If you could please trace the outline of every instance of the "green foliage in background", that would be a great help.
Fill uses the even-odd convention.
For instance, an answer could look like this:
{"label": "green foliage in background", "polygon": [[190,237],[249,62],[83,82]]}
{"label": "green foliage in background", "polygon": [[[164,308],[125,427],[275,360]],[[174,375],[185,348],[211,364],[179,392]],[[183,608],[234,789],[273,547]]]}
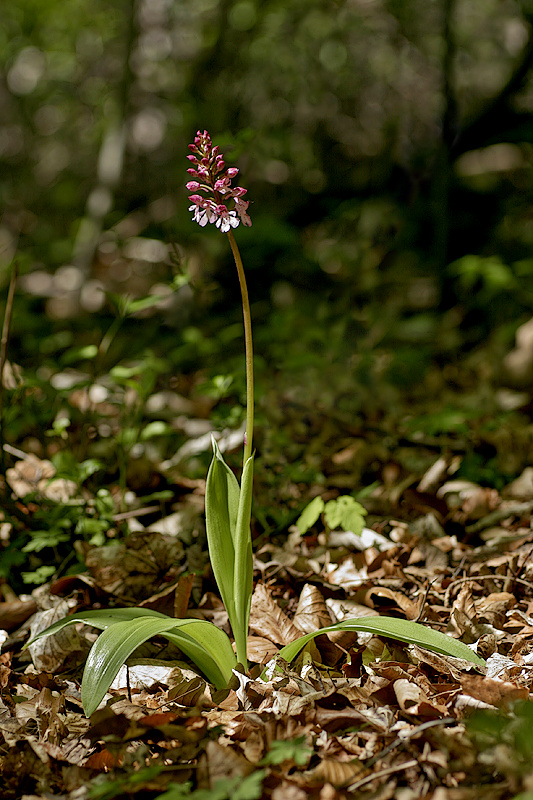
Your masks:
{"label": "green foliage in background", "polygon": [[[523,701],[514,704],[508,710],[477,710],[467,719],[466,728],[478,752],[478,758],[486,763],[491,763],[498,772],[510,778],[529,773],[533,756],[533,702]],[[529,792],[525,792],[517,796],[521,800],[527,800]]]}
{"label": "green foliage in background", "polygon": [[326,526],[331,530],[339,528],[345,531],[351,531],[357,536],[361,533],[364,526],[364,518],[367,513],[366,509],[352,497],[348,495],[343,495],[338,498],[325,503],[321,497],[314,498],[304,510],[295,523],[302,536],[314,525],[322,513]]}

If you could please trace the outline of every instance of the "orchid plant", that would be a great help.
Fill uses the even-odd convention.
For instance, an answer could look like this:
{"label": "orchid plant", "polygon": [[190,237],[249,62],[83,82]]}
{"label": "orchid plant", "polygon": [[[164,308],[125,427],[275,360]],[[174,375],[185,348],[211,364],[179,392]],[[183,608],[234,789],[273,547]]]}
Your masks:
{"label": "orchid plant", "polygon": [[[186,184],[194,220],[203,227],[211,223],[227,235],[235,262],[242,298],[246,369],[246,424],[241,484],[225,462],[216,440],[212,440],[213,456],[207,477],[205,507],[208,548],[214,576],[227,611],[235,643],[235,652],[228,636],[211,622],[194,619],[176,619],[146,608],[122,608],[78,613],[58,621],[34,637],[26,646],[30,648],[41,637],[60,632],[66,625],[81,622],[103,631],[93,645],[87,658],[82,681],[82,704],[88,717],[98,708],[121,666],[139,646],[153,636],[162,636],[177,646],[194,662],[217,689],[225,688],[238,664],[247,669],[247,640],[253,584],[252,543],[250,528],[254,455],[252,448],[254,413],[253,345],[250,306],[243,264],[233,232],[241,223],[249,227],[252,223],[247,211],[250,203],[242,199],[248,190],[231,184],[239,171],[233,167],[227,168],[218,146],[214,146],[207,131],[198,132],[187,156],[191,164],[188,172],[192,179]],[[337,624],[308,633],[280,650],[278,655],[286,661],[292,661],[305,645],[317,635],[342,630],[373,633],[424,647],[433,651],[483,665],[484,661],[464,643],[412,621],[378,616],[343,620]],[[266,679],[276,671],[276,661],[263,670],[262,677]]]}

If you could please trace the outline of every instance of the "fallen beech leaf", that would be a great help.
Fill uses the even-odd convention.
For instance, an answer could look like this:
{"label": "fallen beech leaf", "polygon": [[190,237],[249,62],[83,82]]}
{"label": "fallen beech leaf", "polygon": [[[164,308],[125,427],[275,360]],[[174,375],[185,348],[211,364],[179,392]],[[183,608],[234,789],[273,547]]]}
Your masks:
{"label": "fallen beech leaf", "polygon": [[335,787],[340,787],[344,786],[356,778],[369,774],[370,770],[366,769],[359,761],[351,759],[350,761],[346,762],[325,758],[323,758],[315,768],[306,772],[305,776],[311,785],[315,785],[318,783],[328,782]]}
{"label": "fallen beech leaf", "polygon": [[18,599],[0,603],[0,628],[9,631],[14,630],[24,623],[30,616],[36,612],[38,607],[34,598],[29,598],[25,600]]}
{"label": "fallen beech leaf", "polygon": [[524,686],[520,686],[507,681],[498,681],[481,676],[467,675],[461,676],[461,686],[464,693],[476,699],[497,707],[501,706],[506,707],[519,700],[527,700],[529,696],[529,690]]}
{"label": "fallen beech leaf", "polygon": [[499,592],[497,593],[492,593],[478,601],[475,602],[475,608],[480,621],[485,622],[498,628],[502,628],[505,622],[507,611],[515,606],[517,601],[514,595],[507,592]]}
{"label": "fallen beech leaf", "polygon": [[288,781],[284,781],[274,789],[271,796],[273,800],[308,800],[308,793],[293,783]]}
{"label": "fallen beech leaf", "polygon": [[293,618],[293,624],[303,632],[308,633],[322,627],[331,626],[332,620],[324,598],[318,588],[310,584],[305,584],[301,592],[297,608]]}
{"label": "fallen beech leaf", "polygon": [[77,494],[78,488],[75,482],[61,478],[55,479],[56,469],[50,461],[42,460],[30,452],[23,460],[16,462],[14,466],[6,471],[6,478],[12,490],[21,499],[34,492],[39,492],[42,496],[59,503],[65,503]]}
{"label": "fallen beech leaf", "polygon": [[392,590],[387,587],[376,587],[369,590],[365,596],[365,603],[371,604],[375,607],[380,608],[383,604],[376,603],[374,599],[383,598],[391,600],[393,605],[397,606],[404,612],[407,619],[415,620],[419,617],[420,611],[420,603],[412,600],[403,593],[399,591]]}
{"label": "fallen beech leaf", "polygon": [[264,584],[260,583],[255,588],[252,598],[250,616],[250,630],[276,644],[286,645],[300,637],[302,632],[289,620],[272,597],[270,590]]}
{"label": "fallen beech leaf", "polygon": [[[34,666],[40,671],[54,673],[68,660],[72,659],[73,652],[80,652],[82,647],[79,635],[74,627],[70,626],[63,629],[56,634],[42,638],[28,647]],[[54,608],[38,612],[33,617],[30,625],[31,639],[57,621],[61,620],[67,616],[71,609],[71,603],[65,600],[60,600]]]}
{"label": "fallen beech leaf", "polygon": [[209,771],[209,778],[211,789],[212,789],[217,780],[224,778],[243,777],[249,774],[255,770],[255,766],[249,762],[241,755],[233,750],[229,747],[225,747],[215,741],[207,741],[206,752]]}
{"label": "fallen beech leaf", "polygon": [[414,682],[404,679],[398,679],[393,684],[393,688],[400,707],[404,712],[414,715],[435,718],[446,715],[447,711],[445,706],[432,703],[424,692]]}
{"label": "fallen beech leaf", "polygon": [[252,663],[263,664],[272,658],[278,651],[278,647],[269,639],[259,636],[248,636],[248,653],[249,659]]}
{"label": "fallen beech leaf", "polygon": [[341,586],[346,590],[358,588],[369,580],[367,566],[357,567],[353,556],[351,556],[340,565],[331,565],[327,573],[327,581],[335,585]]}

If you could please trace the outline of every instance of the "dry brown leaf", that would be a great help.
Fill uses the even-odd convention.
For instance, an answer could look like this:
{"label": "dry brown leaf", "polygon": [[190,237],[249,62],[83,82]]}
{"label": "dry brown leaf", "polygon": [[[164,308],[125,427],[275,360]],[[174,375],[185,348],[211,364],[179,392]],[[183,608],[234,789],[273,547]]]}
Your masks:
{"label": "dry brown leaf", "polygon": [[[419,617],[420,611],[420,603],[412,600],[402,592],[393,590],[387,587],[378,586],[371,589],[365,594],[365,603],[372,604],[375,608],[376,604],[374,598],[389,599],[392,603],[400,608],[405,614],[407,619],[411,620],[415,620]],[[384,604],[378,603],[379,608]]]}
{"label": "dry brown leaf", "polygon": [[266,749],[264,737],[259,730],[251,730],[245,740],[243,746],[244,755],[246,756],[247,760],[253,764],[257,764],[262,759],[265,754]]}
{"label": "dry brown leaf", "polygon": [[84,547],[84,560],[98,586],[111,594],[115,594],[138,604],[141,600],[149,598],[157,592],[156,587],[160,587],[161,575],[165,575],[169,582],[176,576],[185,554],[182,542],[173,535],[145,531],[131,534],[126,541],[117,541],[102,547]]}
{"label": "dry brown leaf", "polygon": [[454,680],[459,681],[466,670],[471,670],[473,667],[472,663],[464,660],[432,652],[414,645],[410,645],[410,651],[416,658],[419,663],[428,665],[434,669],[436,673],[450,675]]}
{"label": "dry brown leaf", "polygon": [[240,754],[235,752],[231,746],[224,746],[215,741],[207,741],[206,752],[208,765],[210,785],[212,789],[217,780],[225,778],[240,777],[244,777],[254,771],[255,767]]}
{"label": "dry brown leaf", "polygon": [[[41,638],[28,648],[31,658],[36,669],[40,671],[55,673],[69,660],[73,658],[73,653],[79,652],[83,649],[79,634],[74,626],[70,625],[55,634]],[[30,628],[32,638],[55,622],[67,616],[71,609],[71,603],[65,600],[61,600],[53,608],[38,612],[32,617]]]}
{"label": "dry brown leaf", "polygon": [[461,678],[461,686],[464,693],[476,699],[497,707],[501,706],[505,707],[519,700],[527,700],[529,696],[528,688],[506,681],[493,680],[482,676],[464,674]]}
{"label": "dry brown leaf", "polygon": [[325,781],[336,787],[341,787],[346,785],[356,779],[370,773],[358,760],[351,760],[347,762],[323,758],[315,769],[306,773],[313,783],[318,780],[320,783]]}
{"label": "dry brown leaf", "polygon": [[448,473],[452,459],[450,456],[445,457],[441,456],[427,469],[420,481],[417,488],[418,491],[423,493],[435,491],[441,484]]}
{"label": "dry brown leaf", "polygon": [[437,718],[447,713],[446,707],[436,703],[431,702],[427,696],[418,685],[411,681],[402,678],[395,681],[393,687],[400,708],[406,713],[414,715],[432,718]]}
{"label": "dry brown leaf", "polygon": [[14,630],[24,623],[31,615],[37,611],[37,604],[34,598],[30,597],[24,600],[18,599],[0,603],[0,629],[8,631]]}
{"label": "dry brown leaf", "polygon": [[317,692],[303,696],[296,694],[289,694],[285,691],[280,691],[273,692],[272,701],[272,710],[276,715],[283,717],[298,716],[308,710],[313,708],[314,701],[323,693]]}
{"label": "dry brown leaf", "polygon": [[437,496],[445,499],[449,509],[453,511],[460,511],[462,519],[478,520],[485,516],[499,506],[500,498],[499,493],[495,490],[480,486],[470,481],[460,479],[456,479],[443,484],[437,492]]}
{"label": "dry brown leaf", "polygon": [[304,633],[310,633],[332,624],[332,620],[324,598],[318,588],[310,584],[305,584],[301,592],[297,608],[292,623]]}
{"label": "dry brown leaf", "polygon": [[40,459],[35,455],[30,453],[22,460],[15,463],[14,467],[6,470],[6,478],[12,490],[19,498],[23,498],[32,493],[39,492],[42,496],[55,502],[65,503],[77,494],[78,488],[75,482],[64,479],[53,479],[57,471],[50,461]]}
{"label": "dry brown leaf", "polygon": [[285,780],[274,789],[271,796],[273,800],[307,800],[308,796],[306,791],[291,782]]}
{"label": "dry brown leaf", "polygon": [[508,592],[499,592],[497,593],[492,593],[478,601],[475,601],[474,605],[478,617],[481,622],[485,622],[498,628],[502,628],[505,622],[506,616],[506,612],[515,606],[517,601],[515,596]]}
{"label": "dry brown leaf", "polygon": [[289,619],[283,612],[273,598],[269,589],[264,584],[258,583],[255,589],[252,598],[250,617],[250,629],[260,636],[269,640],[278,645],[285,645],[301,637],[302,633]]}
{"label": "dry brown leaf", "polygon": [[329,583],[343,588],[345,591],[357,588],[366,583],[369,579],[366,565],[362,566],[356,565],[356,556],[351,556],[339,565],[332,564],[327,571],[327,579]]}
{"label": "dry brown leaf", "polygon": [[278,647],[269,639],[259,636],[249,636],[247,642],[248,659],[253,663],[262,665],[267,663],[278,651]]}

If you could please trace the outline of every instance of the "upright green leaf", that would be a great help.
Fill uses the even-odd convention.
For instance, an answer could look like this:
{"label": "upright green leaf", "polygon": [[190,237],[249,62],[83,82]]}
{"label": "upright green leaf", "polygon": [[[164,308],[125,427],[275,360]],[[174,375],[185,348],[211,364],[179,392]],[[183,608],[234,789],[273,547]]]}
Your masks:
{"label": "upright green leaf", "polygon": [[207,477],[205,506],[207,539],[210,558],[215,579],[231,622],[235,619],[234,593],[234,579],[235,549],[234,542],[240,495],[240,489],[237,479],[225,462],[216,441],[212,440],[214,453]]}
{"label": "upright green leaf", "polygon": [[88,656],[82,679],[82,702],[86,715],[90,716],[96,709],[108,690],[120,668],[135,649],[153,636],[162,635],[177,644],[186,654],[190,655],[211,682],[218,688],[222,688],[227,684],[236,661],[231,645],[225,634],[211,623],[197,620],[177,620],[167,617],[143,616],[134,621],[128,620],[109,625],[95,642]]}
{"label": "upright green leaf", "polygon": [[247,669],[247,638],[250,609],[253,586],[253,562],[250,523],[252,500],[254,454],[245,463],[241,482],[240,499],[234,541],[235,564],[234,571],[234,586],[233,591],[235,610],[235,615],[232,625],[236,646],[238,659]]}

